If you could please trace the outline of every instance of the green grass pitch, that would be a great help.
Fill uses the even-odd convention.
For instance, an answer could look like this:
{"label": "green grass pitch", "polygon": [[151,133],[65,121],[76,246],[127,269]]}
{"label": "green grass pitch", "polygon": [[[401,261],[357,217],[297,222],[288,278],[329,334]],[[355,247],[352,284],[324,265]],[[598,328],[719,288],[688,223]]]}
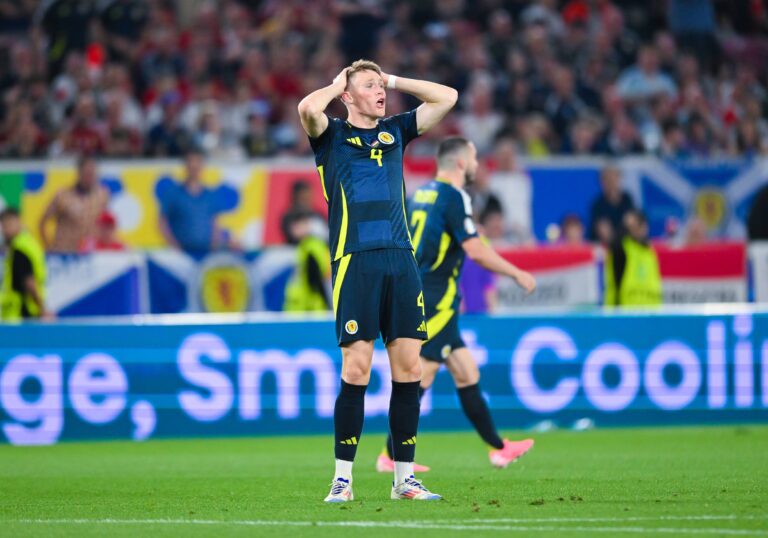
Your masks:
{"label": "green grass pitch", "polygon": [[426,485],[446,498],[439,502],[389,501],[390,476],[377,474],[372,465],[384,438],[379,434],[364,435],[358,453],[354,482],[356,501],[342,505],[323,504],[332,472],[331,436],[131,442],[68,443],[50,447],[0,447],[0,536],[193,536],[335,536],[342,535],[443,537],[450,536],[768,536],[768,426],[732,426],[695,428],[615,429],[537,434],[535,449],[507,470],[491,469],[482,442],[472,433],[423,433],[419,438],[418,461],[433,466],[423,477]]}

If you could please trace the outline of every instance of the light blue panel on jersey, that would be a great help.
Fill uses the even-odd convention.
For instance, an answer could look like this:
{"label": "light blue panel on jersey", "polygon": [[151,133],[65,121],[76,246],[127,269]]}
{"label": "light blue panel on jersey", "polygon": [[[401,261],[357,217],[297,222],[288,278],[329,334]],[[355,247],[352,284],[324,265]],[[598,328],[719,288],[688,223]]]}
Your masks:
{"label": "light blue panel on jersey", "polygon": [[388,201],[392,199],[391,195],[387,170],[386,166],[378,166],[376,160],[351,160],[350,165],[351,177],[356,178],[365,178],[361,180],[354,181],[354,186],[350,201],[352,203],[372,202],[381,201]]}
{"label": "light blue panel on jersey", "polygon": [[[331,320],[249,320],[217,322],[220,318],[178,319],[163,317],[155,325],[149,317],[137,323],[0,325],[0,441],[18,444],[48,444],[71,439],[142,439],[157,437],[331,433],[341,363]],[[482,387],[501,429],[529,427],[545,419],[566,427],[585,417],[599,426],[763,422],[768,420],[768,310],[741,308],[714,312],[711,306],[706,310],[655,314],[574,313],[542,316],[466,317],[462,335],[481,367]],[[422,429],[469,429],[448,374],[442,371],[422,402]],[[390,388],[389,364],[384,349],[377,348],[366,398],[366,435],[386,431]]]}
{"label": "light blue panel on jersey", "polygon": [[378,220],[374,221],[365,221],[357,223],[358,239],[359,243],[364,243],[378,241],[388,241],[392,239],[392,226],[390,222],[386,220]]}

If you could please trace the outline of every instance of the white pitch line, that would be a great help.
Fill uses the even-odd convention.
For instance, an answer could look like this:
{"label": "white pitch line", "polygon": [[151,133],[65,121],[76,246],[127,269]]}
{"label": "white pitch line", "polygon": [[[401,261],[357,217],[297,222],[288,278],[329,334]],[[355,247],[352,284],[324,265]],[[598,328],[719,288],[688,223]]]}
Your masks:
{"label": "white pitch line", "polygon": [[489,518],[485,519],[481,518],[467,519],[444,519],[430,520],[434,523],[452,523],[459,522],[464,524],[469,523],[562,523],[570,522],[583,523],[595,522],[600,523],[627,522],[650,521],[730,521],[747,520],[768,519],[768,514],[762,515],[707,515],[685,516],[639,516],[617,517],[585,517],[563,518],[554,517],[550,518]]}
{"label": "white pitch line", "polygon": [[538,526],[484,525],[461,524],[457,525],[412,521],[316,521],[237,520],[162,519],[20,519],[4,521],[25,524],[104,524],[127,525],[222,525],[249,526],[334,527],[359,528],[396,528],[426,530],[478,531],[543,532],[626,533],[659,534],[713,534],[737,536],[768,536],[768,531],[758,530],[714,528],[627,527],[615,526],[611,527],[542,525]]}

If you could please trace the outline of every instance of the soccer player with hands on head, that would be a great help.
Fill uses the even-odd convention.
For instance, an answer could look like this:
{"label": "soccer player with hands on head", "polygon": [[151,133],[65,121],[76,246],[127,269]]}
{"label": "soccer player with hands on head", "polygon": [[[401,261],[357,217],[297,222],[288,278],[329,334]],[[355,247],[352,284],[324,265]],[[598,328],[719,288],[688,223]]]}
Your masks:
{"label": "soccer player with hands on head", "polygon": [[[422,342],[427,336],[423,291],[407,221],[403,172],[403,153],[408,143],[438,123],[457,102],[457,90],[436,83],[399,77],[382,72],[378,65],[368,60],[358,60],[341,72],[330,85],[312,92],[299,103],[298,110],[302,124],[309,137],[329,211],[329,227],[332,261],[333,303],[336,320],[336,336],[342,352],[342,379],[334,413],[336,470],[326,502],[352,501],[352,467],[363,426],[365,393],[370,377],[375,339],[381,334],[389,356],[392,375],[392,393],[389,412],[394,477],[391,499],[436,500],[441,496],[431,492],[414,476],[413,467],[419,416],[419,389],[422,376],[420,352]],[[385,118],[387,91],[393,89],[409,93],[423,102],[416,109]],[[347,119],[329,118],[324,110],[337,97],[347,108]]]}

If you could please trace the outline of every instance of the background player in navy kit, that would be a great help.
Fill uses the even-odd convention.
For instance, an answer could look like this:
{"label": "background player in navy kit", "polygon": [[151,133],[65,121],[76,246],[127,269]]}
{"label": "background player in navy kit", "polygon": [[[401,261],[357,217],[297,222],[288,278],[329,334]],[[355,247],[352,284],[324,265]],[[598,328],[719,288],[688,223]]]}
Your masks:
{"label": "background player in navy kit", "polygon": [[[484,441],[493,447],[489,455],[492,464],[498,467],[505,467],[530,449],[534,442],[530,439],[514,442],[499,437],[479,386],[480,373],[477,366],[461,337],[458,324],[460,301],[457,284],[466,255],[488,270],[513,278],[526,292],[531,293],[536,285],[534,277],[505,260],[479,238],[472,217],[471,199],[462,188],[472,180],[478,165],[475,145],[463,138],[453,137],[444,140],[437,151],[437,178],[415,192],[410,207],[410,222],[416,254],[422,276],[429,339],[422,347],[422,377],[420,394],[430,387],[441,364],[446,364],[456,384],[463,410]],[[391,441],[387,441],[387,452],[382,453],[377,461],[377,470],[384,471],[392,465],[389,453]]]}
{"label": "background player in navy kit", "polygon": [[[447,86],[385,74],[374,62],[358,60],[339,74],[331,85],[315,91],[302,100],[298,108],[303,127],[309,136],[329,210],[329,225],[332,260],[333,294],[337,338],[342,350],[342,380],[334,415],[336,471],[327,502],[352,501],[352,466],[363,425],[365,391],[369,381],[375,339],[381,334],[388,351],[392,372],[392,393],[389,416],[393,447],[395,478],[391,495],[395,499],[440,499],[412,477],[419,409],[419,383],[421,379],[420,346],[426,335],[423,296],[418,268],[414,259],[406,216],[402,167],[403,152],[409,141],[431,128],[452,108],[457,99],[457,92]],[[386,88],[396,88],[424,101],[417,109],[385,119]],[[323,110],[339,96],[348,110],[347,121],[328,117]]]}

